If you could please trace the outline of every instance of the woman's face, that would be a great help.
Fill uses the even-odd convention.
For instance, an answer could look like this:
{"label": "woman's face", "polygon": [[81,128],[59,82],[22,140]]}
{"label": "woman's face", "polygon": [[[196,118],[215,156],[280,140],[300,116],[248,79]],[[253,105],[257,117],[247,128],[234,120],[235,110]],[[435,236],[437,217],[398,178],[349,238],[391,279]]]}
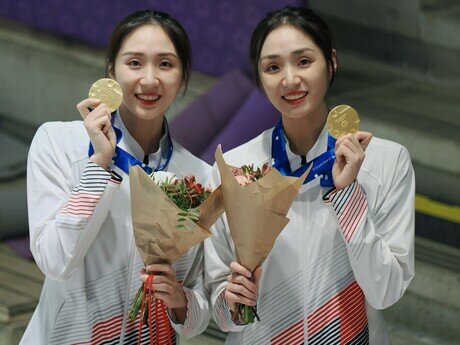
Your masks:
{"label": "woman's face", "polygon": [[164,114],[175,98],[182,82],[182,67],[176,51],[171,41],[160,26],[152,24],[147,24],[136,29],[127,36],[121,46],[115,62],[113,78],[119,83],[123,91],[122,111],[126,112],[145,120],[153,119]]}
{"label": "woman's face", "polygon": [[324,100],[329,84],[329,67],[321,50],[308,35],[296,28],[286,24],[275,29],[268,35],[262,47],[259,62],[259,75],[264,90],[271,103],[284,115],[290,118],[299,118],[311,114],[315,114],[320,107],[326,105]]}

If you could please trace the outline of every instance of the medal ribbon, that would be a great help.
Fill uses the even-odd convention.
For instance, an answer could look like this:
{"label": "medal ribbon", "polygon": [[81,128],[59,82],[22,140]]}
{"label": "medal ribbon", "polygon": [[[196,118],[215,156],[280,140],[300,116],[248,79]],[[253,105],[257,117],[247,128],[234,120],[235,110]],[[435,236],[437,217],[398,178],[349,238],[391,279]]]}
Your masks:
{"label": "medal ribbon", "polygon": [[291,170],[286,150],[286,144],[281,118],[272,133],[272,166],[278,170],[282,175],[300,177],[308,168],[313,163],[313,167],[302,184],[306,184],[316,178],[320,178],[320,183],[322,187],[334,187],[332,175],[332,168],[335,161],[335,156],[334,151],[336,139],[329,134],[328,135],[327,151],[306,164],[294,171]]}
{"label": "medal ribbon", "polygon": [[[150,345],[154,345],[154,338],[155,340],[155,345],[160,345],[163,338],[166,335],[167,344],[172,345],[173,331],[168,318],[166,308],[163,301],[158,299],[157,298],[153,306],[154,310],[154,315],[152,315],[152,303],[154,302],[153,291],[151,287],[154,275],[150,274],[143,285],[143,296],[140,308],[140,317],[138,333],[138,345],[141,343],[142,328],[143,320],[146,319],[148,327],[150,339]],[[155,319],[155,339],[153,333],[152,320]],[[147,312],[147,316],[143,314]]]}
{"label": "medal ribbon", "polygon": [[[170,136],[168,123],[165,117],[164,121],[165,125],[165,130],[168,143],[168,148],[165,156],[162,151],[162,157],[165,159],[162,165],[161,163],[161,159],[158,168],[153,168],[140,161],[129,153],[119,147],[118,144],[122,137],[122,133],[120,129],[116,128],[113,124],[114,118],[117,113],[112,113],[112,126],[116,135],[116,143],[115,152],[112,160],[115,166],[116,166],[122,170],[127,174],[129,174],[129,167],[139,165],[147,174],[151,174],[152,172],[161,171],[165,169],[168,165],[172,156],[173,150],[173,144]],[[88,156],[91,157],[94,153],[94,149],[92,144],[90,141],[88,152]]]}

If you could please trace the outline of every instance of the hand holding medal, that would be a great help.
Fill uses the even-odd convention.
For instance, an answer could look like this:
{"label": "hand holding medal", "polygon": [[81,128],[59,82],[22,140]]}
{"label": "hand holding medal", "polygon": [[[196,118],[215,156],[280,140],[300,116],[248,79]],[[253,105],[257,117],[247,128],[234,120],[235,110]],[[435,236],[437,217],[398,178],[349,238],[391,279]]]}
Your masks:
{"label": "hand holding medal", "polygon": [[109,166],[111,160],[114,154],[116,143],[116,137],[111,122],[111,113],[118,109],[122,102],[123,94],[120,86],[114,79],[104,78],[95,82],[91,87],[89,93],[89,97],[78,104],[77,108],[81,115],[84,121],[84,125],[87,131],[94,149],[94,154],[89,158],[95,163],[105,169]]}
{"label": "hand holding medal", "polygon": [[364,152],[372,137],[372,133],[359,131],[360,120],[357,111],[350,106],[346,105],[339,105],[331,110],[327,119],[327,126],[330,134],[337,139],[335,146],[335,150],[336,160],[333,166],[332,172],[334,184],[337,190],[343,189],[354,181],[357,176],[365,156]]}

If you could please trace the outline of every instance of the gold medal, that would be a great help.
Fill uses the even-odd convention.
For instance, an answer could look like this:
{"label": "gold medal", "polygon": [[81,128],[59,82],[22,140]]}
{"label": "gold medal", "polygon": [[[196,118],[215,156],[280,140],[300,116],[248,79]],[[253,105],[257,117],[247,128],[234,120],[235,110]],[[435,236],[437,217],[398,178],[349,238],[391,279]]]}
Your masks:
{"label": "gold medal", "polygon": [[354,133],[359,130],[360,120],[358,114],[355,109],[350,106],[346,105],[339,105],[332,109],[329,113],[327,119],[327,125],[329,133],[335,138],[337,139],[344,135],[348,133]]}
{"label": "gold medal", "polygon": [[91,87],[89,93],[89,98],[95,98],[100,99],[102,103],[109,107],[110,111],[113,112],[118,109],[122,102],[123,97],[123,93],[119,84],[115,80],[108,78],[103,78],[96,81]]}

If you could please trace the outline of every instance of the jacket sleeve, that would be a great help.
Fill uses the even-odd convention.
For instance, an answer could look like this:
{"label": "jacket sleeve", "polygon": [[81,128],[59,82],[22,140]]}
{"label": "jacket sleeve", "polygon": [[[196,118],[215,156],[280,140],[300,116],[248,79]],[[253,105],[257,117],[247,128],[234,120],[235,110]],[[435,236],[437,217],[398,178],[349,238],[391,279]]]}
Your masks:
{"label": "jacket sleeve", "polygon": [[382,184],[388,184],[388,188],[382,188],[383,193],[377,197],[382,201],[370,212],[365,190],[357,181],[340,191],[332,190],[323,197],[325,202],[337,216],[341,234],[346,244],[349,258],[356,280],[362,289],[369,304],[376,309],[383,309],[389,307],[400,299],[414,276],[414,212],[415,186],[413,169],[407,149],[402,148],[396,162],[393,176],[384,176]]}
{"label": "jacket sleeve", "polygon": [[[204,241],[205,262],[205,280],[208,290],[210,290],[210,306],[214,320],[222,331],[227,332],[240,332],[248,325],[238,325],[233,322],[229,307],[224,297],[225,290],[227,282],[227,276],[231,274],[230,267],[231,262],[235,260],[235,255],[233,242],[226,223],[225,213],[215,224],[212,229],[212,236]],[[214,166],[213,173],[214,171],[212,184],[216,186],[220,183],[216,166]]]}
{"label": "jacket sleeve", "polygon": [[47,131],[46,125],[39,128],[33,140],[29,151],[27,173],[27,193],[29,216],[30,240],[30,248],[36,262],[45,275],[53,279],[62,281],[68,279],[72,273],[82,262],[90,246],[96,237],[107,216],[112,200],[122,181],[92,162],[88,162],[81,175],[79,183],[73,186],[69,162]]}
{"label": "jacket sleeve", "polygon": [[201,243],[198,250],[192,267],[190,270],[191,273],[187,278],[183,288],[187,299],[187,309],[186,318],[183,324],[178,323],[172,312],[168,309],[168,314],[172,326],[177,333],[187,339],[195,336],[203,332],[207,327],[209,323],[210,315],[208,299],[208,295],[205,289],[204,284],[203,259],[203,244]]}

